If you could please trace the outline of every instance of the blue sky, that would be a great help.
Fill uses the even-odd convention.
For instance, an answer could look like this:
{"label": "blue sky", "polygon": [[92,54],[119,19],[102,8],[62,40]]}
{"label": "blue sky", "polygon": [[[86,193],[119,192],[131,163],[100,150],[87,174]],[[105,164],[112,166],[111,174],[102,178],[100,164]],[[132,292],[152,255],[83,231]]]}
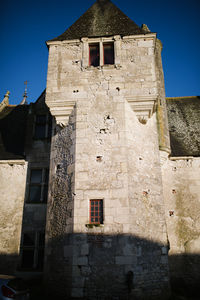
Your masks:
{"label": "blue sky", "polygon": [[[21,101],[24,90],[24,81],[28,79],[28,102],[35,102],[45,88],[46,80],[48,57],[48,50],[44,42],[61,34],[83,14],[96,0],[78,0],[74,1],[60,0],[2,0],[0,8],[0,35],[1,39],[0,56],[0,100],[1,102],[7,90],[11,91],[10,98],[10,104],[17,104]],[[200,95],[200,57],[199,53],[200,45],[199,23],[200,1],[198,0],[132,0],[112,0],[120,9],[140,26],[144,23],[147,24],[151,31],[158,33],[158,38],[163,42],[163,50],[162,54],[165,82],[166,96],[187,96]]]}

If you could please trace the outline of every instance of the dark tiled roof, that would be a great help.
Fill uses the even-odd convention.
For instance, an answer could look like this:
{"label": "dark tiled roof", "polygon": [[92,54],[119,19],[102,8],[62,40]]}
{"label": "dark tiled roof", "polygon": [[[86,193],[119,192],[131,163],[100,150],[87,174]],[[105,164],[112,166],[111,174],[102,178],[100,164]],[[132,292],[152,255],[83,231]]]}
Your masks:
{"label": "dark tiled roof", "polygon": [[51,41],[58,41],[75,39],[79,39],[83,37],[97,37],[106,36],[121,35],[123,36],[128,35],[132,35],[143,34],[146,32],[142,29],[129,18],[118,8],[114,4],[108,0],[98,0],[70,27],[62,34],[56,38]]}
{"label": "dark tiled roof", "polygon": [[23,105],[19,105],[11,109],[10,112],[7,116],[6,114],[4,118],[0,119],[0,158],[1,160],[8,159],[19,159],[24,157],[25,136],[26,124],[27,114],[28,110],[28,106]]}
{"label": "dark tiled roof", "polygon": [[200,97],[198,96],[196,97],[183,97],[167,98],[167,106],[169,126],[170,136],[171,152],[172,150],[171,156],[200,156]]}

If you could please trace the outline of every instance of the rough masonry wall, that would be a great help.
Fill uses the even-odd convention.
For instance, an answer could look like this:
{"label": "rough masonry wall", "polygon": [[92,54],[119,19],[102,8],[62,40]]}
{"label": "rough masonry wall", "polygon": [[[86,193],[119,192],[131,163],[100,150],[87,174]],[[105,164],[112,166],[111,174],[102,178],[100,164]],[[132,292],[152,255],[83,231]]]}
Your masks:
{"label": "rough masonry wall", "polygon": [[176,286],[178,284],[182,284],[186,287],[190,287],[192,294],[195,290],[199,292],[199,282],[200,278],[199,274],[200,262],[200,233],[199,235],[200,222],[199,218],[200,212],[200,159],[193,157],[184,157],[180,158],[172,158],[171,160],[167,160],[162,169],[166,211],[167,229],[170,246],[169,257],[170,267],[170,271],[172,279],[172,283]]}
{"label": "rough masonry wall", "polygon": [[14,161],[1,161],[0,166],[0,191],[1,195],[0,200],[0,226],[1,230],[0,235],[0,270],[1,274],[12,274],[14,273],[19,262],[20,241],[21,237],[21,231],[23,210],[25,194],[26,175],[27,169],[27,163],[22,160],[17,163]]}
{"label": "rough masonry wall", "polygon": [[47,291],[49,294],[54,293],[57,295],[59,289],[60,294],[65,296],[70,294],[69,288],[71,285],[71,275],[72,251],[67,251],[73,247],[68,247],[72,242],[71,234],[73,231],[73,214],[74,168],[75,156],[74,145],[75,133],[74,129],[75,119],[75,112],[74,110],[70,117],[68,126],[64,128],[55,127],[55,133],[52,139],[51,149],[50,168],[49,191],[47,213],[46,233],[44,278],[47,286]]}

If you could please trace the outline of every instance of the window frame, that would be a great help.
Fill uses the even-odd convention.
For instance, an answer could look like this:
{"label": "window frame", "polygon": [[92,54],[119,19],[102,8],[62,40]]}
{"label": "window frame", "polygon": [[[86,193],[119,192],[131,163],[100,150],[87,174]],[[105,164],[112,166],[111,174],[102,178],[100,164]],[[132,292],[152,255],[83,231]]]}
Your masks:
{"label": "window frame", "polygon": [[[22,237],[21,245],[20,250],[20,269],[21,269],[25,271],[42,271],[44,266],[44,261],[45,241],[45,231],[43,230],[39,230],[41,231],[27,231],[23,232]],[[29,264],[32,266],[25,266],[24,263],[24,252],[28,253],[27,252],[29,251],[30,253],[32,250],[33,254],[32,263]],[[32,245],[24,245],[25,235],[33,235],[34,239],[32,240],[34,240]],[[42,253],[42,256],[39,255]],[[42,239],[41,241],[41,237],[42,235]],[[42,244],[41,242],[42,240]]]}
{"label": "window frame", "polygon": [[[96,225],[94,224],[102,225],[104,222],[104,203],[103,199],[90,199],[89,202],[89,224],[91,224]],[[92,216],[92,213],[96,213],[95,212],[99,214],[96,216]],[[93,202],[96,202],[96,204],[98,203],[98,205],[93,205]],[[97,222],[95,219],[93,222],[92,218],[96,219],[98,218]],[[92,209],[92,206],[95,208],[97,207],[97,210],[95,209]]]}
{"label": "window frame", "polygon": [[[96,41],[89,41],[88,44],[88,63],[89,67],[93,67],[96,68],[106,66],[114,66],[115,64],[115,43],[114,41],[109,39],[110,40]],[[113,47],[113,63],[110,64],[106,63],[105,65],[105,53],[104,46],[109,44],[111,45],[112,43]],[[99,57],[99,64],[94,66],[94,65],[91,64],[91,54],[90,50],[92,46],[96,46],[94,45],[98,45],[99,53],[98,51]]]}
{"label": "window frame", "polygon": [[[32,167],[29,169],[28,182],[28,188],[27,199],[26,203],[31,204],[46,204],[48,199],[48,190],[49,172],[49,168],[47,167]],[[30,195],[31,191],[31,187],[40,187],[40,199],[37,200],[39,201],[32,201],[30,200],[31,196]],[[41,178],[41,182],[31,182],[31,177],[32,171],[38,171],[36,170],[41,170],[42,174]]]}

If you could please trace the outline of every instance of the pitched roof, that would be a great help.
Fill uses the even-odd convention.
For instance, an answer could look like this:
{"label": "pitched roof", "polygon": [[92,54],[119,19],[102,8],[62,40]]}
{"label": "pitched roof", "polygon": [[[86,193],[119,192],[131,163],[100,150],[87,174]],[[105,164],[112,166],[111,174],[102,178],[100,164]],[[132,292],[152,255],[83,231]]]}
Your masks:
{"label": "pitched roof", "polygon": [[99,37],[104,36],[123,35],[121,36],[143,34],[147,33],[128,17],[118,8],[109,0],[97,0],[77,21],[62,34],[56,38],[55,38],[50,41],[58,41],[75,39],[79,39],[83,37]]}
{"label": "pitched roof", "polygon": [[200,127],[199,123],[200,117],[200,96],[195,96],[191,97],[183,97],[167,98],[167,106],[169,126],[170,140],[172,156],[200,156]]}
{"label": "pitched roof", "polygon": [[19,159],[24,158],[25,131],[26,129],[26,122],[28,111],[28,106],[24,105],[18,105],[10,109],[9,113],[3,115],[5,116],[0,119],[0,158],[1,160],[8,159]]}

